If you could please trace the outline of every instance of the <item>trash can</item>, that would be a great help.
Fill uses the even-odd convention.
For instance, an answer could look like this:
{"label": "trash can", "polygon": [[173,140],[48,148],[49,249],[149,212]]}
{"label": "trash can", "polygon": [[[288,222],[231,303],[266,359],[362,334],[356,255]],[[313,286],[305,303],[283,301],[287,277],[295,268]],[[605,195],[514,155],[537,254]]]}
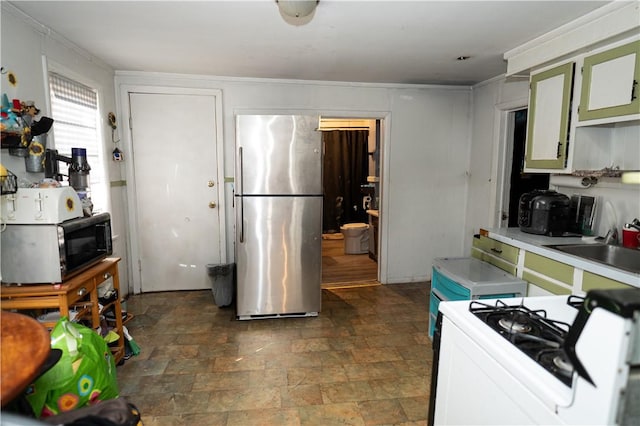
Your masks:
{"label": "trash can", "polygon": [[212,280],[212,291],[215,303],[219,307],[224,307],[229,306],[233,302],[234,286],[234,264],[206,264],[207,271]]}

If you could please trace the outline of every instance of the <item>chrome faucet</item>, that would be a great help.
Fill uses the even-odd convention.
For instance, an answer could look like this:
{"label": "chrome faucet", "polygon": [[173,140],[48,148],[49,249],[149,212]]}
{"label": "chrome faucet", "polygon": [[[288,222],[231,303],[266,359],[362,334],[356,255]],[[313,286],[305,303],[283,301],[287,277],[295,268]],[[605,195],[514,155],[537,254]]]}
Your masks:
{"label": "chrome faucet", "polygon": [[613,245],[619,245],[619,236],[616,224],[618,223],[616,213],[613,205],[609,199],[605,203],[605,209],[609,217],[609,221],[610,227],[603,239],[604,239],[604,244]]}
{"label": "chrome faucet", "polygon": [[604,238],[604,244],[614,245],[618,245],[619,241],[619,238],[617,228],[611,228],[607,233]]}

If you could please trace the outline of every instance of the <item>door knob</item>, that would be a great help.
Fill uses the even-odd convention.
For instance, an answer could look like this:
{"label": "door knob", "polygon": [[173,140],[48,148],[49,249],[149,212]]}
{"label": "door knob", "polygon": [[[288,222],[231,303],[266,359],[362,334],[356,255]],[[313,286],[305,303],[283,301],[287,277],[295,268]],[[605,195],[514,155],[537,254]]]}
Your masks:
{"label": "door knob", "polygon": [[213,208],[212,209],[216,207],[216,203],[214,202],[209,202],[209,208]]}
{"label": "door knob", "polygon": [[207,184],[208,187],[213,187],[215,185],[213,181],[211,180],[209,180]]}

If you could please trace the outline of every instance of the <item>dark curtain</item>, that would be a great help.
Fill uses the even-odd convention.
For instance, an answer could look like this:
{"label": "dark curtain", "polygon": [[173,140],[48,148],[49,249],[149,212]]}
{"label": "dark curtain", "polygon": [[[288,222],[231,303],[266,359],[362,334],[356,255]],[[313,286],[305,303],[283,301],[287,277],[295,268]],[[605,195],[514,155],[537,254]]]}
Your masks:
{"label": "dark curtain", "polygon": [[366,212],[362,207],[362,200],[363,196],[360,185],[365,184],[368,173],[368,130],[335,130],[331,131],[324,131],[322,134],[325,151],[323,162],[323,192],[324,196],[323,211],[323,233],[340,232],[340,226],[346,223],[367,222]]}

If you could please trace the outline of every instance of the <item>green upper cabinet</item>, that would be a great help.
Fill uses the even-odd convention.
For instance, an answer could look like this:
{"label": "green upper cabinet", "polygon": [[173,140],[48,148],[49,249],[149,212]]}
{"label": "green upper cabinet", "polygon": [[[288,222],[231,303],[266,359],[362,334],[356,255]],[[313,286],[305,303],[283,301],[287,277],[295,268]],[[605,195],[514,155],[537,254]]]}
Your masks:
{"label": "green upper cabinet", "polygon": [[529,111],[525,161],[525,169],[561,169],[565,168],[568,143],[574,71],[576,63],[570,62],[536,74],[531,75],[530,88]]}
{"label": "green upper cabinet", "polygon": [[599,53],[584,58],[579,111],[579,121],[583,121],[635,114],[640,114],[640,97],[638,83],[640,79],[640,41],[636,41]]}

